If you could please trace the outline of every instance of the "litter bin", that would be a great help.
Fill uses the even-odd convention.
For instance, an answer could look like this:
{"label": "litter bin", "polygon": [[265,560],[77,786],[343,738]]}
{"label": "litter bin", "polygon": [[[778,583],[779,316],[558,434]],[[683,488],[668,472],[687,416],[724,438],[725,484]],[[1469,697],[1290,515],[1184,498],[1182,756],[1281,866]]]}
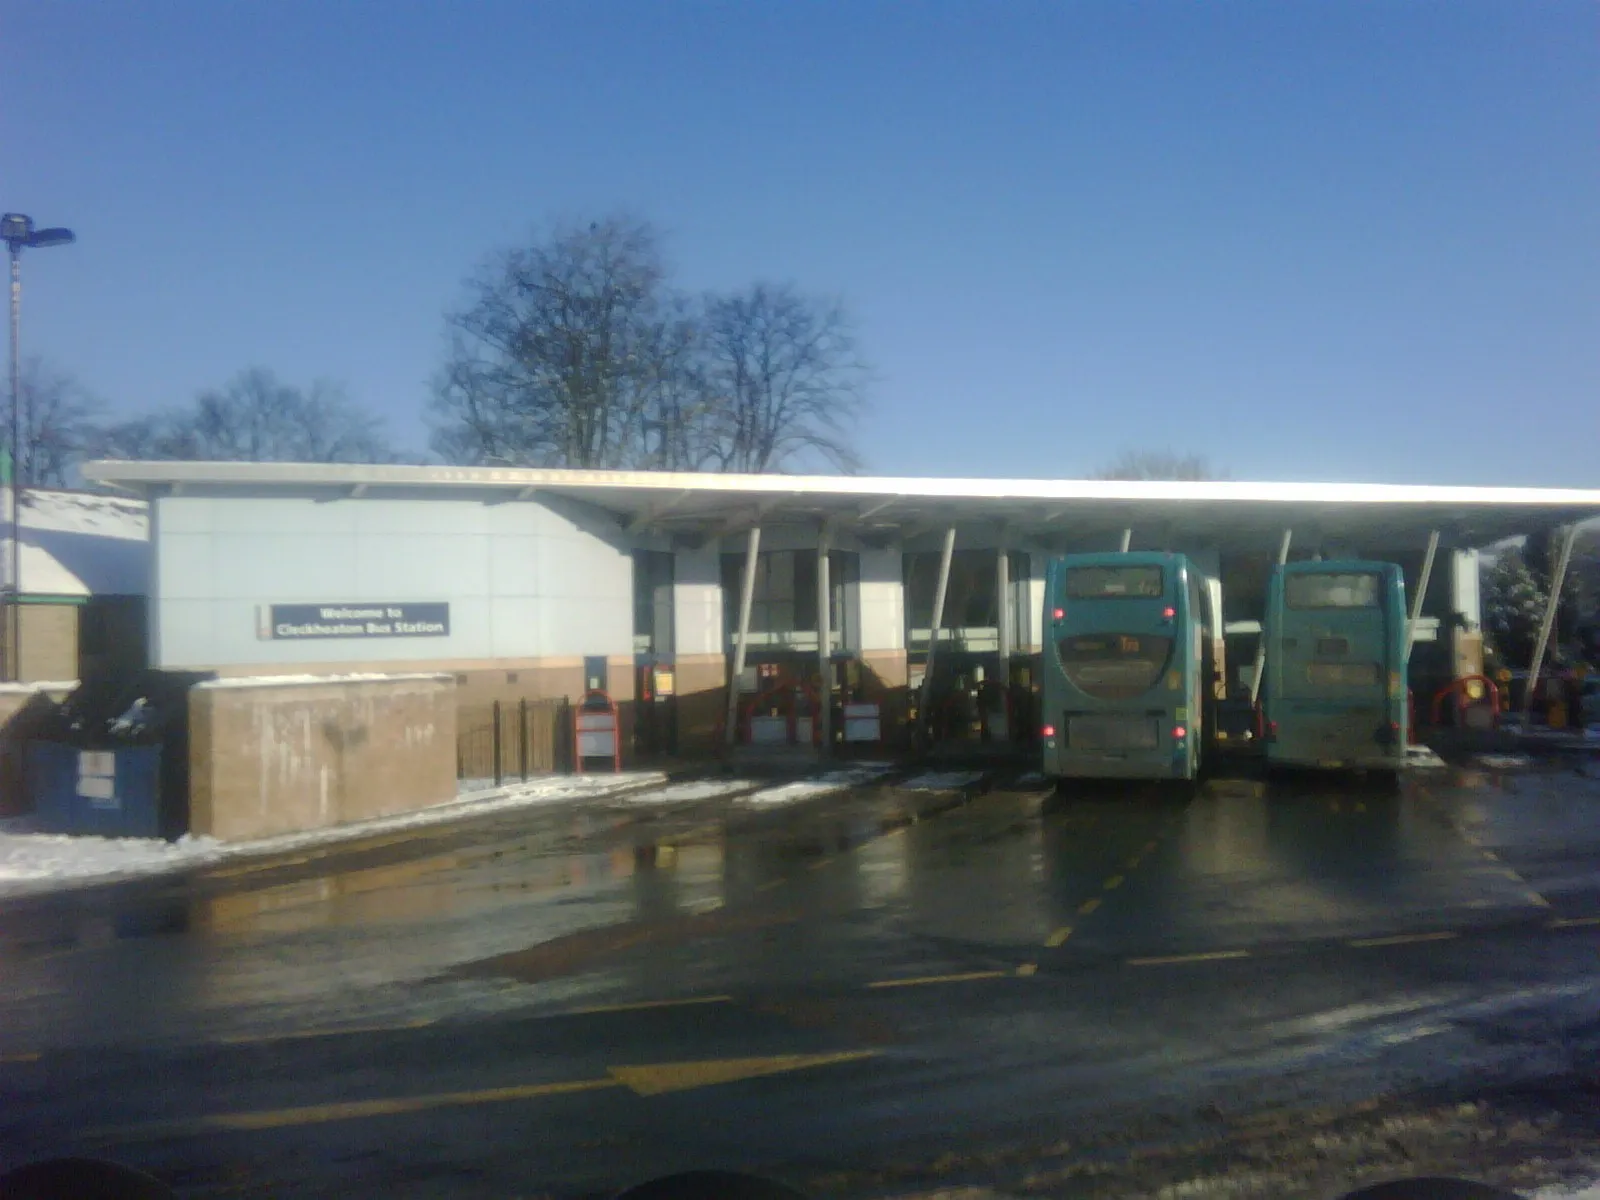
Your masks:
{"label": "litter bin", "polygon": [[28,769],[35,800],[35,819],[41,827],[53,832],[112,837],[163,837],[169,833],[162,820],[161,787],[161,746],[127,746],[105,750],[83,749],[54,742],[34,741],[28,746]]}
{"label": "litter bin", "polygon": [[177,838],[188,831],[188,690],[193,684],[214,677],[207,673],[140,671],[88,679],[67,696],[30,739],[26,757],[28,785],[38,825],[53,831],[88,835]]}

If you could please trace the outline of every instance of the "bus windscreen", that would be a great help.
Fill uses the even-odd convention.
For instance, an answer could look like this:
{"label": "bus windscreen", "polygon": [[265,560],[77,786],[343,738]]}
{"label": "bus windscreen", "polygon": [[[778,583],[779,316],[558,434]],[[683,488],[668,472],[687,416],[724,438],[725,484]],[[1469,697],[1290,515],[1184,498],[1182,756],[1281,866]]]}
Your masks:
{"label": "bus windscreen", "polygon": [[1368,608],[1379,606],[1380,580],[1376,572],[1318,573],[1288,574],[1284,581],[1284,597],[1286,606],[1292,610]]}
{"label": "bus windscreen", "polygon": [[1157,565],[1129,565],[1125,566],[1086,566],[1069,568],[1065,574],[1066,596],[1070,599],[1159,598],[1163,595],[1164,583],[1163,568]]}

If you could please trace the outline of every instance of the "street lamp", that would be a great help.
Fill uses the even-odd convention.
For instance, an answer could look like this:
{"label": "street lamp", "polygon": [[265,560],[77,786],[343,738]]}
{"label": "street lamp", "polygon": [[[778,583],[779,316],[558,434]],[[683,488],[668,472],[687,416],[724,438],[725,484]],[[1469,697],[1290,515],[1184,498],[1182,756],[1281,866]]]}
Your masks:
{"label": "street lamp", "polygon": [[18,212],[0,215],[0,237],[7,245],[10,257],[10,448],[9,495],[11,510],[11,541],[10,552],[11,602],[9,616],[9,638],[0,640],[0,675],[9,680],[20,680],[21,652],[20,505],[19,474],[21,454],[20,365],[21,253],[24,248],[44,248],[72,243],[76,237],[71,230],[63,228],[36,229],[31,218]]}

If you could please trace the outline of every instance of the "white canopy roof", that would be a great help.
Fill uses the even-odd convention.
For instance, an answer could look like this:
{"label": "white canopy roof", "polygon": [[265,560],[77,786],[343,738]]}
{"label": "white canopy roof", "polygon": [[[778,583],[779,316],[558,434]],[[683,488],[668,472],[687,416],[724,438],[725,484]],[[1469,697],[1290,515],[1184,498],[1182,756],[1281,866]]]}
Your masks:
{"label": "white canopy roof", "polygon": [[1204,538],[1220,544],[1259,544],[1274,531],[1289,527],[1373,547],[1422,544],[1435,529],[1447,544],[1471,547],[1600,515],[1600,490],[1271,482],[1186,482],[767,475],[448,466],[98,461],[82,468],[86,478],[149,496],[181,491],[211,494],[479,495],[486,500],[528,499],[540,494],[576,500],[613,514],[625,529],[685,532],[706,536],[762,525],[834,523],[842,528],[908,535],[955,524],[1004,525],[1015,538],[1095,538],[1128,527],[1159,530],[1163,539]]}

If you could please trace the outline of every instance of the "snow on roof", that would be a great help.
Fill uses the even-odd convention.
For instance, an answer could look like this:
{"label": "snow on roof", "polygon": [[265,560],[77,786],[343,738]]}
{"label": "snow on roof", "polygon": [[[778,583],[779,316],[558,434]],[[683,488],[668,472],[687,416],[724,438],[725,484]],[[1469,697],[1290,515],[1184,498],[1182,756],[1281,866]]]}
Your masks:
{"label": "snow on roof", "polygon": [[[20,500],[22,592],[34,596],[142,595],[148,592],[150,560],[148,506],[142,499],[61,490],[25,489]],[[9,490],[0,491],[0,584],[11,587],[11,507]]]}

